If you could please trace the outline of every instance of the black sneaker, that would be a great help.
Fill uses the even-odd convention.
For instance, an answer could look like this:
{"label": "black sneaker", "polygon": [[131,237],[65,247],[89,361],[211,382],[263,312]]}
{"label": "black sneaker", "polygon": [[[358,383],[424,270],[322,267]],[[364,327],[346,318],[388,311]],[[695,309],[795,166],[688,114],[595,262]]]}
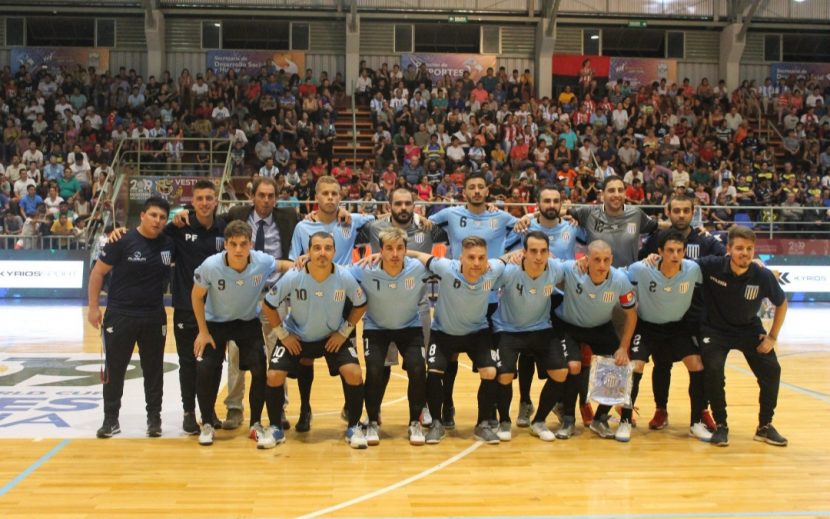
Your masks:
{"label": "black sneaker", "polygon": [[214,413],[212,421],[212,425],[215,430],[219,430],[223,429],[223,421],[221,420]]}
{"label": "black sneaker", "polygon": [[120,426],[118,420],[115,418],[105,418],[103,423],[101,427],[97,430],[96,436],[99,438],[109,438],[121,432]]}
{"label": "black sneaker", "polygon": [[455,415],[455,410],[454,406],[444,406],[442,413],[442,422],[444,429],[449,430],[455,429],[456,424],[454,419]]}
{"label": "black sneaker", "polygon": [[285,431],[290,430],[291,426],[290,422],[288,420],[284,411],[283,411],[281,415],[281,427],[283,431]]}
{"label": "black sneaker", "polygon": [[728,427],[724,424],[718,424],[717,428],[712,434],[710,442],[711,444],[716,446],[723,447],[728,446],[729,443],[728,438]]}
{"label": "black sneaker", "polygon": [[184,431],[189,435],[193,435],[200,434],[201,431],[196,419],[195,413],[191,412],[185,412],[183,418],[183,422],[182,427]]}
{"label": "black sneaker", "polygon": [[309,432],[310,428],[312,419],[312,414],[310,409],[306,410],[301,410],[299,418],[295,426],[296,432],[301,433]]}
{"label": "black sneaker", "polygon": [[778,433],[771,423],[764,426],[760,426],[757,428],[753,440],[758,441],[765,442],[771,445],[780,446],[788,446],[788,440]]}
{"label": "black sneaker", "polygon": [[154,415],[147,418],[147,436],[152,437],[159,437],[162,435],[161,424],[161,419],[159,415]]}

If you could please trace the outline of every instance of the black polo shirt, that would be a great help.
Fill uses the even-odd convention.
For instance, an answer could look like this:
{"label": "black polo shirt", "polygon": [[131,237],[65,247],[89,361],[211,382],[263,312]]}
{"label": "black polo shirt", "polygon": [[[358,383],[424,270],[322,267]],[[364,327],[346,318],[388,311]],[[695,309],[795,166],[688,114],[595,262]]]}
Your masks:
{"label": "black polo shirt", "polygon": [[176,250],[176,260],[171,287],[172,291],[172,305],[175,309],[192,311],[191,293],[193,286],[193,277],[195,269],[208,257],[224,250],[224,232],[226,224],[224,219],[214,216],[213,226],[207,229],[200,224],[194,213],[190,213],[190,225],[179,228],[170,223],[166,227],[164,233],[172,239]]}
{"label": "black polo shirt", "polygon": [[[723,256],[727,253],[724,244],[713,236],[699,233],[696,229],[692,228],[686,240],[686,249],[685,258],[695,260],[709,256]],[[658,246],[660,232],[659,231],[650,235],[639,252],[639,258],[644,259],[650,254],[658,252]]]}
{"label": "black polo shirt", "polygon": [[174,246],[171,239],[163,233],[154,239],[149,239],[140,234],[135,228],[125,234],[121,240],[105,245],[98,260],[113,267],[107,300],[107,310],[134,317],[145,317],[157,314],[164,315],[163,284],[168,275],[173,258]]}
{"label": "black polo shirt", "polygon": [[730,268],[730,257],[724,257],[708,257],[698,260],[703,276],[704,309],[701,326],[704,333],[711,332],[729,336],[755,336],[766,333],[758,314],[763,299],[767,298],[776,306],[783,304],[786,296],[771,271],[752,263],[746,273],[737,277]]}

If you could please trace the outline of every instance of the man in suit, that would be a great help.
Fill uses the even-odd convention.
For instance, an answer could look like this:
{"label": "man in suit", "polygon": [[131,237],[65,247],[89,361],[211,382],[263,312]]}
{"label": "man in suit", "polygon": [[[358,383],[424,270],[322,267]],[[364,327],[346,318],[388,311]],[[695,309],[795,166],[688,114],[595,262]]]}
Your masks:
{"label": "man in suit", "polygon": [[[253,184],[253,204],[233,207],[221,217],[227,223],[237,220],[245,222],[252,228],[253,249],[268,253],[278,260],[288,260],[292,238],[297,221],[297,213],[293,209],[283,208],[276,208],[277,188],[275,180],[269,177],[257,177]],[[228,395],[224,402],[229,412],[222,424],[222,429],[236,429],[241,425],[243,416],[243,407],[242,403],[245,386],[244,374],[239,371],[239,349],[234,345],[228,347]],[[269,359],[276,343],[271,326],[264,320],[262,323]],[[263,297],[279,277],[279,273],[274,273],[264,285]],[[179,213],[174,220],[174,224],[180,220],[183,225],[187,220],[188,214],[186,210]]]}

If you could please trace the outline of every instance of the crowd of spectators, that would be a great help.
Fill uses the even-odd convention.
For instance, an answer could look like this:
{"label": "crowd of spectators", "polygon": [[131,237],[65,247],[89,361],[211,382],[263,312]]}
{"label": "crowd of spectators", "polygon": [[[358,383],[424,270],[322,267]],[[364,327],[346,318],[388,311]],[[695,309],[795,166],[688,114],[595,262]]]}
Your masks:
{"label": "crowd of spectators", "polygon": [[[99,74],[79,66],[75,69],[2,71],[0,171],[0,206],[3,234],[77,235],[98,199],[110,186],[113,152],[125,138],[143,137],[141,144],[129,143],[144,168],[162,174],[218,174],[211,168],[213,157],[230,155],[234,176],[243,183],[226,185],[226,198],[245,198],[245,182],[260,174],[276,178],[280,205],[310,211],[316,178],[330,174],[341,182],[344,200],[360,203],[359,211],[378,212],[391,189],[406,185],[420,200],[437,203],[428,212],[459,198],[465,176],[477,172],[489,181],[491,198],[517,216],[525,213],[541,185],[555,184],[572,203],[597,203],[603,179],[616,174],[625,179],[629,204],[663,205],[673,193],[688,193],[704,205],[721,206],[701,214],[701,224],[722,230],[743,219],[805,231],[816,230],[816,223],[827,222],[830,201],[830,85],[822,78],[788,79],[775,84],[768,79],[760,87],[748,81],[730,93],[721,81],[713,87],[705,77],[696,88],[685,78],[680,85],[659,81],[642,86],[586,81],[564,87],[552,97],[536,97],[531,72],[490,68],[475,82],[469,74],[433,80],[425,67],[382,66],[374,71],[362,63],[354,94],[359,105],[372,112],[371,158],[357,164],[334,153],[339,108],[346,107],[343,75],[306,70],[302,76],[263,68],[256,73],[192,74],[187,70],[143,78],[133,70]],[[751,206],[782,206],[784,210],[772,212],[744,209]]]}

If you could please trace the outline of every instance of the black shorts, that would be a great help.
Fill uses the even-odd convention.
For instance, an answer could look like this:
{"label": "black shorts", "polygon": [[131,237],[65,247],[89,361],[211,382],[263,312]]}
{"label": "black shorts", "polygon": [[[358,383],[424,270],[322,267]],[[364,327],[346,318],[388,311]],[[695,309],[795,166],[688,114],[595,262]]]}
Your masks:
{"label": "black shorts", "polygon": [[461,336],[450,335],[436,330],[431,331],[430,343],[427,353],[427,368],[431,371],[446,371],[448,360],[458,353],[466,353],[472,362],[474,371],[487,367],[496,367],[498,352],[494,348],[492,334],[489,327],[473,333]]}
{"label": "black shorts", "polygon": [[595,327],[585,328],[573,325],[564,321],[557,317],[553,324],[554,330],[562,334],[566,343],[568,355],[568,359],[581,359],[580,347],[580,343],[585,343],[589,345],[594,355],[613,356],[616,351],[619,347],[619,339],[612,322],[608,322],[602,325]]}
{"label": "black shorts", "polygon": [[546,371],[567,368],[568,352],[562,337],[555,335],[552,329],[536,331],[524,332],[503,332],[495,335],[499,360],[497,364],[498,373],[516,373],[519,354],[525,355],[530,354],[535,360],[540,378],[547,378]]}
{"label": "black shorts", "polygon": [[639,319],[637,325],[629,353],[630,359],[639,361],[648,362],[650,356],[654,358],[656,364],[669,364],[679,361],[690,355],[700,355],[700,349],[695,335],[692,330],[681,322],[675,322],[660,324],[655,324]]}
{"label": "black shorts", "polygon": [[370,365],[384,367],[390,344],[394,342],[398,351],[403,357],[403,369],[407,370],[418,365],[423,366],[425,361],[423,353],[423,329],[418,327],[395,330],[363,330],[364,356],[367,367]]}
{"label": "black shorts", "polygon": [[350,364],[359,364],[358,354],[353,342],[347,339],[337,352],[329,352],[325,350],[325,345],[328,339],[324,339],[319,341],[309,342],[300,341],[301,351],[299,355],[292,355],[279,340],[270,358],[268,369],[288,372],[289,376],[294,376],[302,358],[314,359],[324,357],[331,376],[338,376],[340,367]]}
{"label": "black shorts", "polygon": [[239,349],[239,358],[240,370],[264,369],[266,357],[265,344],[262,332],[262,326],[259,318],[248,321],[238,320],[223,322],[207,322],[208,330],[216,343],[216,348],[206,347],[203,353],[203,357],[212,357],[218,360],[220,364],[224,361],[227,342],[234,341]]}

